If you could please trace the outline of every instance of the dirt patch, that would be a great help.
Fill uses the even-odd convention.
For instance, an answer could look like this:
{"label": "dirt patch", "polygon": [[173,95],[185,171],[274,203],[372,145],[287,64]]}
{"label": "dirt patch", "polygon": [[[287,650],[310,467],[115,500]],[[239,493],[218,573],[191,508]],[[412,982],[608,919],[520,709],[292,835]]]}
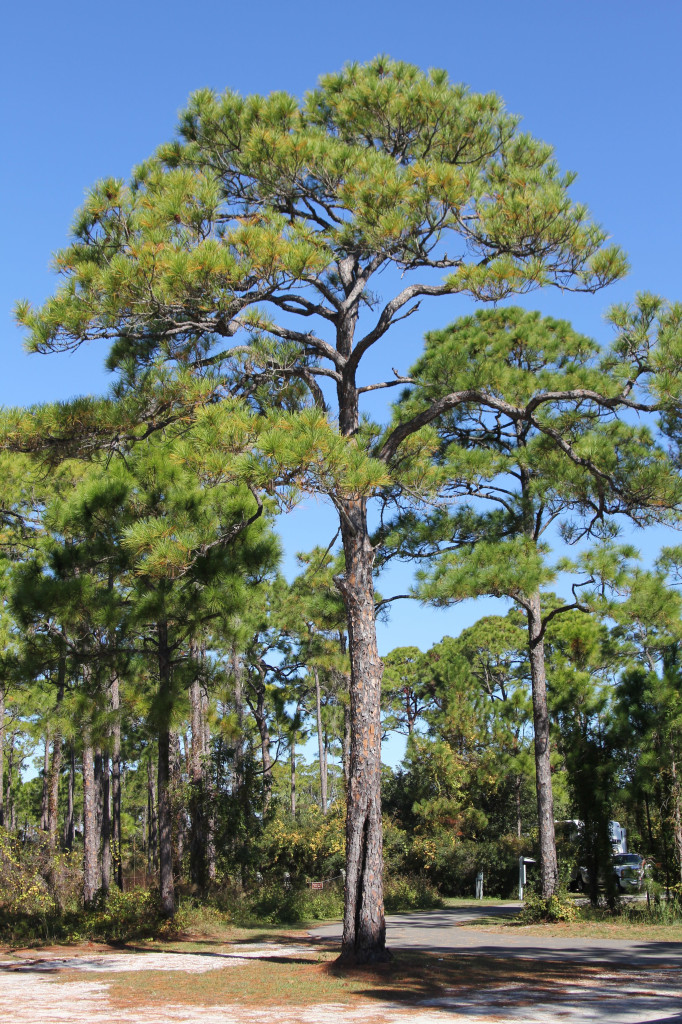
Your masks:
{"label": "dirt patch", "polygon": [[678,969],[628,971],[528,961],[511,963],[503,958],[414,953],[375,970],[338,968],[330,952],[307,945],[285,945],[278,943],[249,943],[188,953],[182,949],[147,952],[108,952],[89,950],[85,956],[43,954],[0,961],[0,1019],[19,1024],[216,1024],[261,1024],[264,1018],[283,1024],[419,1024],[456,1024],[473,1018],[481,1024],[549,1024],[594,1021],[631,1024],[668,1017],[681,1010],[682,974]]}

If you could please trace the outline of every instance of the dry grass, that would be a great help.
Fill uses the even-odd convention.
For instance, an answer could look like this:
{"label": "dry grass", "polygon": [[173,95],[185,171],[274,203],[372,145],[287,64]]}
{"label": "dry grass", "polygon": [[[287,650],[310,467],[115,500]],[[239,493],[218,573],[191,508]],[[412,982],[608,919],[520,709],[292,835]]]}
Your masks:
{"label": "dry grass", "polygon": [[513,932],[514,935],[526,935],[530,937],[557,937],[581,939],[621,939],[636,942],[682,942],[682,922],[671,924],[654,924],[609,918],[605,915],[601,920],[597,915],[593,919],[561,923],[524,925],[514,920],[504,921],[492,916],[462,923],[462,927],[470,928],[498,934]]}
{"label": "dry grass", "polygon": [[[336,954],[310,946],[310,955],[270,958],[265,954],[257,960],[235,963],[200,975],[181,972],[140,971],[128,974],[98,972],[97,981],[108,985],[107,998],[110,1009],[153,1009],[171,1004],[260,1007],[389,1002],[410,1007],[426,999],[453,997],[500,986],[511,986],[531,989],[536,996],[559,997],[564,986],[573,985],[580,979],[587,982],[599,974],[601,968],[585,965],[524,961],[511,962],[506,958],[468,956],[460,953],[441,956],[423,952],[398,953],[392,962],[374,967],[354,968],[340,967],[335,962]],[[74,976],[64,971],[59,980],[71,981]],[[205,952],[224,952],[222,947],[212,947]],[[189,948],[183,943],[177,952],[188,952]],[[233,947],[232,954],[238,957],[239,949]],[[632,973],[623,970],[624,979]]]}

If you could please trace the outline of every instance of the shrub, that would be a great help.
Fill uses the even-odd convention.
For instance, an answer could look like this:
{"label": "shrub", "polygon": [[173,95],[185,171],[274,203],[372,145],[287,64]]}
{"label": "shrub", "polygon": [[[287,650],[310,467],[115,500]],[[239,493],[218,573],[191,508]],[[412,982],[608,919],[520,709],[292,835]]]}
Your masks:
{"label": "shrub", "polygon": [[560,890],[548,899],[544,899],[541,895],[527,888],[523,909],[520,916],[522,922],[528,924],[544,922],[551,923],[563,921],[567,922],[574,921],[578,915],[578,908],[575,902],[565,890]]}
{"label": "shrub", "polygon": [[438,891],[431,881],[423,876],[415,876],[399,875],[387,877],[384,882],[384,893],[385,909],[387,913],[416,909],[429,909],[443,907],[443,900]]}

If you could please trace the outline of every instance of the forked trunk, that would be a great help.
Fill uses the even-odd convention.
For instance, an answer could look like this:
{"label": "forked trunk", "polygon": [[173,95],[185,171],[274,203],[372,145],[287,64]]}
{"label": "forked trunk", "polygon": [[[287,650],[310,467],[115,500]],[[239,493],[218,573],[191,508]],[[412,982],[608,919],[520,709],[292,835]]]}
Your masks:
{"label": "forked trunk", "polygon": [[532,691],[538,820],[541,894],[543,899],[548,899],[555,893],[558,883],[558,871],[555,836],[550,754],[550,726],[547,702],[545,658],[542,628],[540,594],[537,592],[530,597],[527,613]]}
{"label": "forked trunk", "polygon": [[381,733],[380,706],[382,667],[377,651],[374,594],[372,573],[374,554],[367,527],[365,500],[346,500],[340,521],[345,557],[345,577],[336,580],[347,608],[351,667],[350,704],[351,736],[346,829],[346,886],[341,960],[359,964],[383,961],[390,957],[385,948],[385,924],[383,898],[383,852],[380,785],[381,779]]}

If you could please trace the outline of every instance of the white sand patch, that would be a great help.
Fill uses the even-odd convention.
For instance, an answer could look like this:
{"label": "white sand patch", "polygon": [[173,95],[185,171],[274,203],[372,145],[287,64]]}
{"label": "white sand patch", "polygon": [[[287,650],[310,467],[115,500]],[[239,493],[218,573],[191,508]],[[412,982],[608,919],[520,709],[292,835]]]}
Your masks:
{"label": "white sand patch", "polygon": [[302,958],[315,959],[316,953],[308,947],[285,946],[274,944],[244,944],[226,952],[195,952],[191,953],[153,952],[99,954],[88,956],[29,958],[0,961],[0,971],[21,972],[47,974],[65,971],[87,972],[181,971],[191,973],[200,973],[239,964],[251,959],[266,958]]}
{"label": "white sand patch", "polygon": [[[506,983],[480,989],[456,987],[439,998],[424,1000],[412,1007],[379,1000],[354,1005],[326,1004],[303,1007],[188,1006],[172,1003],[173,983],[168,983],[169,1002],[164,1006],[144,1006],[115,1010],[108,998],[108,984],[82,979],[82,973],[109,971],[123,972],[141,970],[199,972],[232,966],[259,958],[266,960],[272,957],[316,958],[316,951],[306,947],[248,944],[220,954],[151,952],[10,960],[0,961],[0,1022],[19,1024],[217,1024],[261,1024],[265,1021],[285,1024],[459,1024],[473,1020],[478,1024],[642,1024],[682,1013],[682,973],[677,970],[636,971],[629,978],[622,973],[604,972],[562,985],[559,981],[547,991]],[[63,978],[71,972],[81,975],[78,981],[56,981],[56,972]]]}

